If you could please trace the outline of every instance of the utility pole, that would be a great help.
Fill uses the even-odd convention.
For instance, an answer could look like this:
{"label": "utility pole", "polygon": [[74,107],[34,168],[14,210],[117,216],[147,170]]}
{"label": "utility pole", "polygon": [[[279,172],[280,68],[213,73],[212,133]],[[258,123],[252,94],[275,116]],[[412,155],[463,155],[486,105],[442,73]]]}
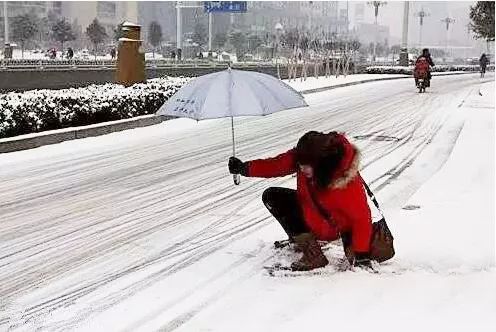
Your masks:
{"label": "utility pole", "polygon": [[450,53],[448,51],[449,31],[449,25],[455,22],[455,19],[451,18],[448,16],[440,21],[446,24],[446,54]]}
{"label": "utility pole", "polygon": [[420,12],[416,13],[416,16],[419,17],[419,48],[422,48],[422,33],[424,18],[430,16],[430,14],[428,13],[422,8]]}
{"label": "utility pole", "polygon": [[471,27],[470,24],[468,24],[466,25],[467,29],[467,45],[465,49],[464,55],[465,57],[464,61],[466,61],[468,57],[468,54],[467,54],[469,50],[470,40]]}
{"label": "utility pole", "polygon": [[408,55],[408,29],[409,7],[409,1],[405,1],[404,4],[403,23],[402,40],[400,54],[400,65],[403,66],[408,66],[409,62]]}
{"label": "utility pole", "polygon": [[373,50],[373,60],[375,63],[376,55],[376,46],[378,38],[378,17],[379,7],[387,4],[387,2],[379,1],[371,1],[373,2],[368,2],[368,4],[374,6],[375,10],[375,23],[374,21],[375,28],[375,32]]}
{"label": "utility pole", "polygon": [[213,16],[212,12],[209,12],[208,15],[208,51],[209,57],[211,56],[212,52],[212,32],[213,20]]}
{"label": "utility pole", "polygon": [[4,21],[4,44],[8,44],[9,42],[9,36],[8,21],[7,2],[8,1],[3,1],[3,5]]}
{"label": "utility pole", "polygon": [[181,62],[182,54],[182,22],[181,7],[182,3],[181,1],[177,1],[176,6],[176,15],[177,13],[176,24],[176,52],[177,60]]}
{"label": "utility pole", "polygon": [[347,0],[346,3],[346,32],[348,36],[349,34],[349,1]]}

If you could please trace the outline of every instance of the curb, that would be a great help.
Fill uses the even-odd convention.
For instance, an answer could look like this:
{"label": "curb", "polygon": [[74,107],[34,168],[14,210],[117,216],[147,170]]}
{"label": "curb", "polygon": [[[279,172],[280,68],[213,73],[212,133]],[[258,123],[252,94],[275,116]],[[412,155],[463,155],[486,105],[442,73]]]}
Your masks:
{"label": "curb", "polygon": [[103,124],[79,127],[67,129],[49,131],[42,133],[31,134],[23,135],[11,138],[0,139],[0,153],[5,153],[41,147],[41,146],[59,143],[70,140],[98,136],[120,131],[158,124],[172,118],[168,116],[144,115],[139,117],[103,123]]}
{"label": "curb", "polygon": [[[41,133],[28,134],[10,138],[0,139],[0,153],[5,153],[35,148],[47,145],[59,143],[70,140],[98,136],[120,131],[142,127],[158,124],[172,118],[168,116],[157,116],[152,114],[134,118],[102,123],[89,126],[77,127],[59,130],[48,131]],[[308,94],[321,92],[338,88],[366,83],[389,80],[402,79],[411,79],[413,76],[404,76],[398,77],[377,78],[346,83],[329,86],[299,91],[303,94]],[[434,76],[442,76],[466,74],[474,74],[478,72],[465,72],[453,74],[447,73],[442,73]]]}
{"label": "curb", "polygon": [[330,86],[311,89],[305,90],[300,91],[300,93],[305,94],[309,94],[316,93],[343,87],[355,85],[372,82],[388,80],[402,79],[407,78],[411,78],[408,76],[404,76],[406,77],[395,77],[379,78],[366,80],[362,80],[353,82],[346,83]]}

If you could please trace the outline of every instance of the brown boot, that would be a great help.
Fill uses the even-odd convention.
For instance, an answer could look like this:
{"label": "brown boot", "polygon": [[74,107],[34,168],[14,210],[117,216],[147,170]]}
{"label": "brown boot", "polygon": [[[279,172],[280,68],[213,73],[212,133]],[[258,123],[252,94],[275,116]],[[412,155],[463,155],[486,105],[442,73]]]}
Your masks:
{"label": "brown boot", "polygon": [[292,263],[291,268],[294,271],[308,271],[313,269],[322,267],[326,266],[329,262],[325,255],[323,253],[320,246],[312,233],[303,233],[294,237],[295,243],[299,249],[303,252],[302,258],[296,262]]}

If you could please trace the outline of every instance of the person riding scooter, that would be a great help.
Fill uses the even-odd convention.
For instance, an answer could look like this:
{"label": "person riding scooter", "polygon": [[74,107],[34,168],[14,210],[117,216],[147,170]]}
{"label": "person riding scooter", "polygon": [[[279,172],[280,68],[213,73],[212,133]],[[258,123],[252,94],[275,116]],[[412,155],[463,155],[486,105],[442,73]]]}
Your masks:
{"label": "person riding scooter", "polygon": [[418,79],[424,75],[425,73],[427,74],[426,87],[430,87],[430,81],[432,77],[430,67],[432,67],[435,65],[432,59],[430,54],[429,49],[426,48],[422,50],[422,54],[416,59],[414,74],[416,87],[418,84]]}

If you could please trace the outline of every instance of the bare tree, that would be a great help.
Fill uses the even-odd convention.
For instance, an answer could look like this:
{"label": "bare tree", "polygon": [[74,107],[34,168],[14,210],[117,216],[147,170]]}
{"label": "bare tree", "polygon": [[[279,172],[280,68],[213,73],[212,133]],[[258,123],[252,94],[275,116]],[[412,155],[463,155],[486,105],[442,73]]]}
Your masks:
{"label": "bare tree", "polygon": [[98,20],[95,18],[92,23],[88,26],[86,30],[86,34],[94,45],[95,61],[96,59],[97,53],[97,49],[98,45],[102,43],[108,36],[106,32],[104,27],[100,24]]}
{"label": "bare tree", "polygon": [[37,22],[36,18],[29,14],[23,14],[25,15],[20,15],[13,18],[12,23],[12,28],[13,38],[21,43],[22,58],[24,58],[25,43],[33,38],[38,31]]}
{"label": "bare tree", "polygon": [[52,30],[53,36],[55,40],[61,43],[62,52],[64,48],[64,43],[66,42],[75,40],[75,36],[72,30],[72,28],[70,24],[64,19],[60,19],[52,26]]}
{"label": "bare tree", "polygon": [[155,48],[160,45],[161,42],[163,37],[162,35],[162,31],[161,27],[159,23],[153,20],[150,24],[149,29],[149,33],[148,38],[150,43],[153,47],[153,57],[155,57]]}

